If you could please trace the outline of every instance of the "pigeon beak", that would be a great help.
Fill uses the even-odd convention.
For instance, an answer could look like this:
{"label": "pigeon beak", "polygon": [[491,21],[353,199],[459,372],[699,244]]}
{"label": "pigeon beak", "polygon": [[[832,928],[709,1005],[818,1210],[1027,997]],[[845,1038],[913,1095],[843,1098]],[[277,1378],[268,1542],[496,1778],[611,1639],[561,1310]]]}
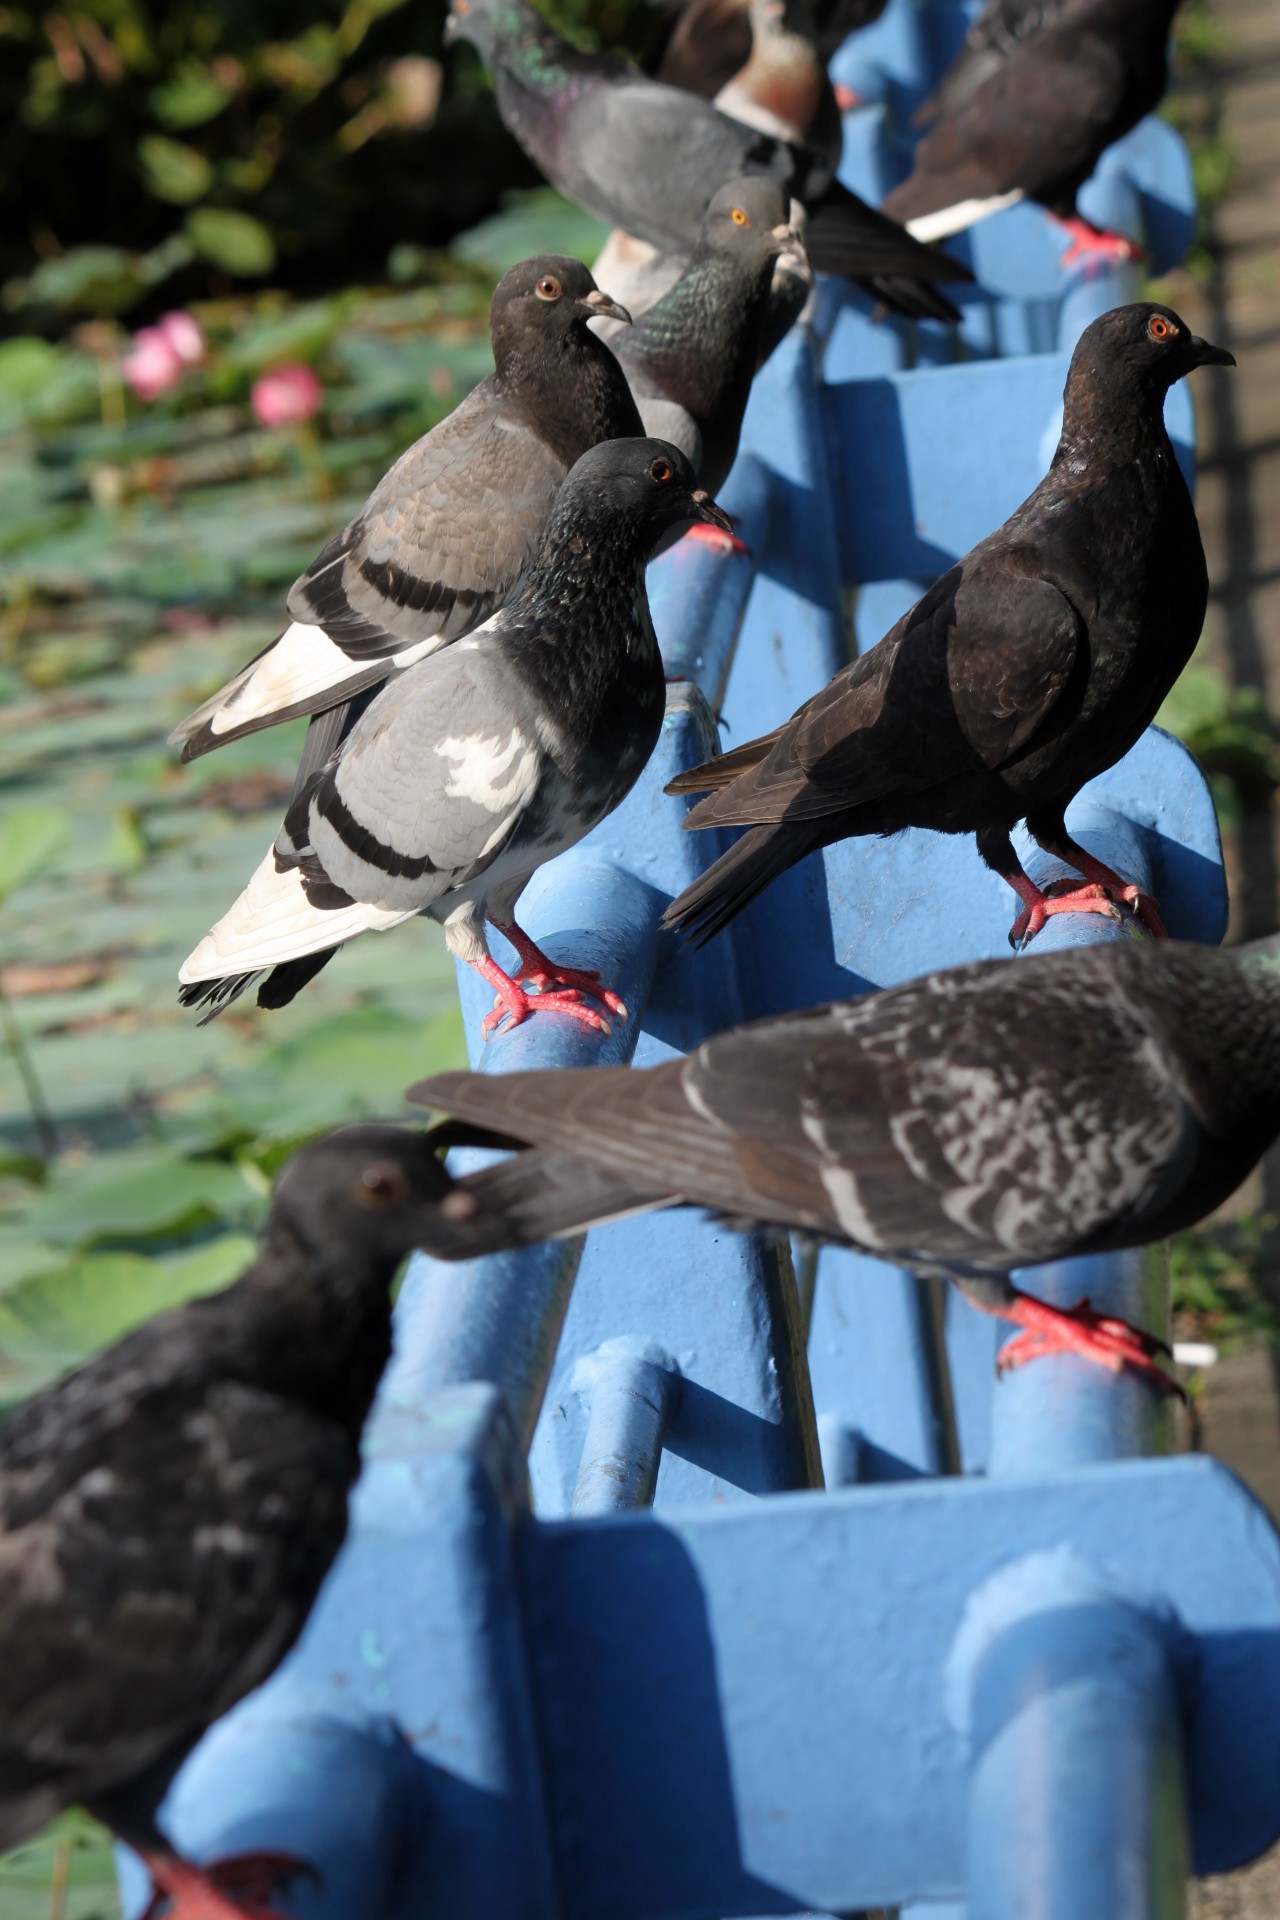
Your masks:
{"label": "pigeon beak", "polygon": [[1237,363],[1234,356],[1226,349],[1213,345],[1202,338],[1193,336],[1189,343],[1194,366],[1215,365],[1235,367]]}
{"label": "pigeon beak", "polygon": [[797,227],[793,224],[783,223],[770,230],[770,239],[773,244],[773,250],[779,255],[802,253],[804,249],[803,239]]}
{"label": "pigeon beak", "polygon": [[695,489],[691,496],[697,510],[699,521],[716,526],[726,533],[731,533],[733,529],[732,519],[710,496],[704,489]]}
{"label": "pigeon beak", "polygon": [[629,325],[632,324],[632,317],[628,310],[600,289],[595,289],[574,304],[587,310],[592,317],[608,317]]}

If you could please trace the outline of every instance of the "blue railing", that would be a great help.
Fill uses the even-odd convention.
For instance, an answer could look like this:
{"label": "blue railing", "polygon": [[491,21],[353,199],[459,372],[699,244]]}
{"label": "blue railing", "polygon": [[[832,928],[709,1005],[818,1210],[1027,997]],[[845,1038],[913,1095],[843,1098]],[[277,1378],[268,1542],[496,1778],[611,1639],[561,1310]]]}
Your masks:
{"label": "blue railing", "polygon": [[[1206,1459],[1162,1460],[1168,1415],[1142,1384],[1061,1355],[994,1381],[1000,1328],[916,1277],[839,1250],[809,1259],[686,1213],[622,1222],[585,1240],[452,1268],[415,1260],[398,1305],[396,1355],[371,1428],[350,1539],[300,1646],[274,1680],[217,1727],[184,1768],[164,1813],[176,1841],[199,1858],[261,1846],[298,1852],[320,1870],[289,1902],[315,1920],[645,1920],[895,1907],[938,1919],[1164,1920],[1183,1911],[1185,1874],[1242,1864],[1280,1831],[1280,1543],[1247,1493]],[[715,747],[714,710],[738,741],[784,717],[846,657],[850,591],[860,642],[872,643],[924,583],[1004,518],[1043,473],[1056,433],[1067,354],[1084,323],[1136,291],[1130,270],[1063,276],[1042,215],[1015,207],[971,238],[984,289],[967,296],[963,363],[946,328],[873,326],[867,307],[831,284],[758,380],[726,502],[751,550],[744,559],[686,542],[651,570],[653,608],[673,686],[659,750],[625,807],[530,885],[524,924],[553,955],[599,968],[633,1011],[607,1040],[551,1015],[480,1045],[488,992],[465,970],[459,982],[474,1059],[484,1070],[661,1059],[740,1019],[892,984],[929,968],[1003,954],[1014,902],[967,842],[923,833],[839,845],[790,873],[700,954],[658,935],[663,906],[717,850],[713,834],[685,835],[664,783]],[[1154,729],[1071,809],[1074,835],[1158,895],[1174,936],[1216,942],[1226,919],[1217,825],[1203,779],[1179,744]],[[881,25],[845,49],[842,75],[877,103],[850,116],[847,166],[873,197],[901,167],[899,130],[959,35],[961,14],[894,0]],[[1176,136],[1150,123],[1108,155],[1085,206],[1146,239],[1166,265],[1190,233],[1190,177]],[[1160,1327],[1168,1312],[1160,1260],[1127,1254],[1036,1271],[1032,1290]],[[1104,919],[1053,919],[1035,948],[1136,936]],[[1183,388],[1169,402],[1171,432],[1190,464],[1193,418]],[[125,1861],[131,1913],[142,1905],[141,1876]],[[1042,882],[1053,863],[1022,845],[1027,868]]]}

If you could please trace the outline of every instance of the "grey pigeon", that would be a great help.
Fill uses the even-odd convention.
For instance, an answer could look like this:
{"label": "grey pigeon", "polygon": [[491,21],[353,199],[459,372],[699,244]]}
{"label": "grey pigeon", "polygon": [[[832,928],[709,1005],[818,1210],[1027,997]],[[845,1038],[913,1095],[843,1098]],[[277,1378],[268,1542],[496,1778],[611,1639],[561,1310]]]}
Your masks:
{"label": "grey pigeon", "polygon": [[686,454],[702,485],[714,494],[722,486],[736,454],[742,421],[770,312],[774,270],[782,255],[804,260],[803,244],[787,218],[787,205],[780,190],[768,179],[746,177],[725,186],[714,196],[704,219],[698,247],[678,284],[613,343],[648,432],[673,442]]}
{"label": "grey pigeon", "polygon": [[68,1805],[83,1804],[144,1858],[168,1915],[211,1920],[274,1913],[266,1904],[278,1881],[315,1872],[306,1862],[274,1853],[196,1865],[177,1856],[155,1825],[155,1812],[177,1767],[210,1724],[271,1673],[296,1640],[346,1532],[348,1493],[360,1470],[360,1436],[391,1347],[391,1282],[414,1246],[466,1234],[477,1210],[467,1198],[456,1230],[447,1225],[455,1186],[422,1134],[366,1124],[302,1148],[281,1171],[258,1257],[230,1288],[160,1315],[10,1413],[0,1429],[0,1631],[9,1654],[0,1668],[0,1851],[20,1844]]}
{"label": "grey pigeon", "polygon": [[[1164,397],[1172,384],[1202,364],[1234,365],[1232,355],[1201,340],[1166,306],[1137,304],[1111,310],[1086,328],[1069,363],[1061,438],[1047,476],[1011,518],[941,577],[878,644],[845,668],[778,730],[676,778],[668,791],[709,793],[687,816],[686,827],[740,825],[752,828],[672,903],[665,922],[710,937],[779,874],[810,852],[852,835],[893,833],[907,826],[976,835],[979,854],[1023,902],[1010,941],[1033,937],[1051,912],[1117,912],[1116,900],[1131,902],[1154,933],[1162,932],[1154,903],[1078,846],[1066,832],[1064,812],[1083,784],[1122,758],[1151,721],[1198,641],[1207,601],[1207,573],[1195,512],[1163,422]],[[1009,833],[1022,818],[1035,841],[1083,874],[1083,887],[1049,900],[1024,873]]]}
{"label": "grey pigeon", "polygon": [[1280,1132],[1280,936],[1224,952],[1180,943],[1125,942],[948,970],[857,1000],[767,1019],[715,1036],[690,1055],[651,1068],[438,1075],[411,1089],[409,1098],[534,1147],[460,1182],[459,1212],[470,1197],[478,1225],[469,1253],[564,1235],[646,1208],[689,1205],[851,1246],[899,1266],[952,1279],[973,1303],[1025,1329],[1001,1354],[1003,1367],[1063,1349],[1162,1382],[1149,1336],[1079,1306],[1064,1313],[1026,1295],[1008,1279],[1014,1269],[1143,1244],[1183,1230],[1224,1202]]}
{"label": "grey pigeon", "polygon": [[171,737],[186,759],[301,713],[327,715],[308,741],[302,778],[324,763],[345,729],[349,701],[479,626],[505,602],[519,574],[538,549],[557,490],[578,457],[601,440],[642,435],[644,429],[614,356],[593,334],[588,322],[602,315],[627,323],[627,311],[598,289],[588,268],[568,257],[542,254],[509,270],[493,295],[490,319],[495,368],[450,415],[400,456],[352,522],[329,543],[289,592],[291,623],[276,641],[182,723]]}
{"label": "grey pigeon", "polygon": [[[658,440],[605,441],[579,458],[559,493],[539,551],[507,604],[483,628],[406,670],[364,711],[330,762],[294,799],[276,842],[240,897],[180,970],[183,1004],[220,1010],[260,972],[271,970],[257,997],[261,1006],[285,1005],[347,939],[425,914],[443,924],[449,949],[493,985],[500,999],[485,1031],[508,1015],[514,1025],[536,1009],[560,1009],[607,1031],[607,1022],[578,996],[582,988],[622,1015],[626,1008],[589,973],[559,967],[543,955],[515,922],[516,901],[536,868],[582,838],[625,797],[647,761],[660,732],[665,702],[664,675],[645,595],[644,566],[668,531],[704,521],[728,529],[728,519],[701,490],[682,453]],[[492,961],[484,932],[486,919],[506,934],[521,956],[520,976],[513,980]],[[529,995],[519,979],[554,990]]]}
{"label": "grey pigeon", "polygon": [[720,185],[745,173],[765,175],[807,208],[809,253],[815,268],[844,274],[902,313],[956,319],[956,308],[929,283],[972,278],[966,267],[920,242],[839,185],[830,162],[810,150],[743,125],[695,96],[656,82],[614,55],[582,52],[557,33],[523,0],[453,0],[445,38],[464,36],[476,45],[493,74],[501,117],[531,157],[568,198],[610,225],[665,251],[686,254],[697,244],[703,214]]}
{"label": "grey pigeon", "polygon": [[1098,253],[1131,258],[1137,250],[1126,237],[1101,233],[1078,215],[1075,198],[1106,149],[1158,106],[1167,86],[1167,44],[1178,0],[1070,0],[1026,10],[1013,0],[998,0],[977,25],[953,69],[923,111],[933,122],[916,150],[911,174],[885,198],[884,209],[927,241],[945,238],[1024,195],[1038,202],[1069,231],[1072,243],[1063,261]]}

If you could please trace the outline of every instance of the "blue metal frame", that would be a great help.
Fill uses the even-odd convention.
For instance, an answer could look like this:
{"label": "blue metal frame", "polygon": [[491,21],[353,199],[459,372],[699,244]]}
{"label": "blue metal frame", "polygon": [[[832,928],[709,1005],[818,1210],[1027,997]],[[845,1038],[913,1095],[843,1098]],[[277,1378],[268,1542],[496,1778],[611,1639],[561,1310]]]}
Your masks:
{"label": "blue metal frame", "polygon": [[[1247,1493],[1209,1461],[1141,1459],[1165,1446],[1168,1415],[1140,1383],[1058,1356],[994,1384],[1000,1329],[945,1290],[840,1250],[792,1261],[787,1247],[682,1213],[620,1222],[585,1241],[451,1268],[414,1260],[398,1306],[396,1355],[373,1418],[349,1542],[299,1647],[274,1679],[213,1730],[178,1777],[163,1816],[177,1844],[198,1858],[266,1845],[314,1860],[323,1882],[296,1886],[291,1909],[311,1919],[656,1920],[925,1903],[933,1918],[1155,1920],[1181,1913],[1184,1874],[1243,1863],[1280,1831],[1280,1541]],[[653,611],[674,685],[659,750],[626,806],[528,888],[523,921],[550,953],[600,968],[633,1010],[607,1040],[553,1015],[479,1044],[488,992],[465,970],[459,982],[474,1061],[485,1070],[668,1058],[735,1020],[894,983],[928,968],[1004,953],[1014,901],[967,842],[921,833],[836,847],[789,873],[727,934],[696,955],[657,933],[664,904],[716,852],[715,835],[685,835],[664,782],[715,748],[714,710],[738,740],[784,716],[845,658],[851,590],[861,642],[872,642],[925,582],[1000,521],[1041,475],[1054,439],[1067,353],[1084,323],[1135,292],[1131,275],[1061,276],[1042,216],[1017,207],[971,239],[987,290],[966,295],[965,362],[944,328],[875,325],[865,302],[830,285],[758,381],[726,500],[751,551],[744,559],[685,542],[651,571]],[[1204,782],[1179,744],[1154,729],[1071,810],[1072,832],[1157,893],[1175,936],[1219,940],[1226,908],[1216,822]],[[873,195],[903,162],[897,129],[958,37],[959,11],[898,1],[840,57],[872,105],[851,116],[846,166]],[[1169,130],[1148,125],[1112,152],[1091,187],[1169,253],[1190,230],[1186,157]],[[1168,1308],[1158,1254],[1040,1269],[1031,1288],[1159,1326]],[[1113,922],[1079,916],[1051,921],[1036,949],[1135,936]],[[1182,455],[1192,458],[1190,401],[1176,390],[1168,414]],[[142,1907],[142,1876],[124,1859],[128,1911]]]}

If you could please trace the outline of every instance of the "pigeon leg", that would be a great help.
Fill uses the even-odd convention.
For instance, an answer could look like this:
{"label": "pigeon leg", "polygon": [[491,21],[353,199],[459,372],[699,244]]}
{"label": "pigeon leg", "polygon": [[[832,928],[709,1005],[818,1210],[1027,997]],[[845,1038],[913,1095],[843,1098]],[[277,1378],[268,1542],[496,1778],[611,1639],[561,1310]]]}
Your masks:
{"label": "pigeon leg", "polygon": [[508,1018],[512,1027],[518,1026],[534,1012],[555,1011],[566,1013],[606,1034],[612,1032],[609,1023],[596,1009],[588,1006],[579,998],[577,990],[528,993],[519,983],[504,972],[491,957],[467,962],[497,993],[495,1006],[482,1023],[482,1032],[487,1039]]}
{"label": "pigeon leg", "polygon": [[1089,265],[1100,265],[1106,262],[1130,262],[1143,258],[1143,250],[1126,236],[1097,228],[1077,214],[1065,220],[1053,215],[1049,216],[1069,236],[1070,244],[1058,263],[1064,269],[1082,261]]}
{"label": "pigeon leg", "polygon": [[1093,886],[1102,888],[1111,897],[1132,907],[1137,917],[1155,939],[1164,939],[1169,937],[1161,919],[1155,899],[1098,860],[1072,839],[1065,830],[1043,833],[1031,829],[1033,836],[1045,851],[1071,865]]}
{"label": "pigeon leg", "polygon": [[602,1002],[608,1010],[622,1019],[628,1018],[628,1009],[620,997],[600,984],[600,976],[597,971],[564,967],[547,956],[519,926],[513,922],[499,929],[519,953],[521,963],[517,979],[532,985],[543,994],[547,988],[574,990],[587,993]]}
{"label": "pigeon leg", "polygon": [[844,83],[836,83],[833,88],[836,104],[842,114],[853,111],[863,104],[861,95]]}
{"label": "pigeon leg", "polygon": [[684,538],[690,540],[698,540],[710,544],[714,550],[724,555],[749,555],[750,549],[735,533],[704,522],[699,522],[690,527]]}
{"label": "pigeon leg", "polygon": [[1069,1308],[1056,1308],[1013,1287],[1008,1300],[997,1304],[989,1303],[963,1287],[966,1299],[979,1310],[1012,1322],[1023,1330],[1002,1348],[997,1360],[997,1370],[1002,1375],[1033,1360],[1057,1353],[1074,1353],[1118,1375],[1128,1368],[1162,1394],[1181,1395],[1181,1387],[1156,1364],[1156,1355],[1170,1353],[1166,1342],[1123,1320],[1095,1313],[1086,1297]]}
{"label": "pigeon leg", "polygon": [[275,1893],[290,1880],[304,1876],[316,1881],[320,1877],[310,1863],[290,1854],[263,1852],[234,1856],[199,1867],[167,1851],[144,1853],[143,1858],[153,1881],[154,1892],[141,1920],[202,1920],[291,1920],[271,1903]]}
{"label": "pigeon leg", "polygon": [[1018,951],[1039,933],[1049,916],[1065,912],[1086,912],[1109,916],[1116,919],[1121,917],[1114,901],[1102,885],[1091,884],[1057,895],[1047,895],[1020,869],[1017,874],[1001,875],[1023,901],[1023,909],[1009,930],[1009,945]]}

